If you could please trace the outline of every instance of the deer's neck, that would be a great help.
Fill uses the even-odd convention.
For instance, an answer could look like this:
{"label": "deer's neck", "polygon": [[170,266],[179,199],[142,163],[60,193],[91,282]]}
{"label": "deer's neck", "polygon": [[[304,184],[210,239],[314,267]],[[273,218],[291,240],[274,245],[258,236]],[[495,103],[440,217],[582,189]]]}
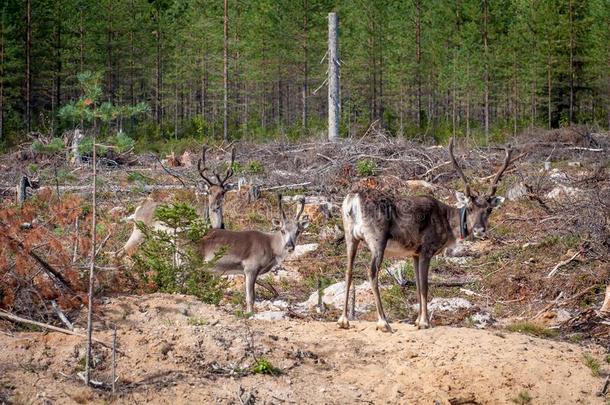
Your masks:
{"label": "deer's neck", "polygon": [[268,234],[270,238],[271,242],[271,246],[274,254],[278,260],[282,260],[286,255],[285,244],[284,239],[280,231],[276,231]]}
{"label": "deer's neck", "polygon": [[453,241],[457,241],[467,237],[470,230],[465,225],[467,224],[467,213],[465,217],[462,210],[463,209],[454,207],[447,206],[447,218],[451,231]]}

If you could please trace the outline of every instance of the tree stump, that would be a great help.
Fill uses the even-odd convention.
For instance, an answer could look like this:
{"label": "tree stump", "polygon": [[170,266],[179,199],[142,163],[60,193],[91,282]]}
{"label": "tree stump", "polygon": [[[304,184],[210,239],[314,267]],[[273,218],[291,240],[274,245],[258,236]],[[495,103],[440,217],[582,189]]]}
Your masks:
{"label": "tree stump", "polygon": [[610,313],[610,285],[607,285],[606,288],[605,297],[604,302],[601,308],[602,313],[603,312]]}

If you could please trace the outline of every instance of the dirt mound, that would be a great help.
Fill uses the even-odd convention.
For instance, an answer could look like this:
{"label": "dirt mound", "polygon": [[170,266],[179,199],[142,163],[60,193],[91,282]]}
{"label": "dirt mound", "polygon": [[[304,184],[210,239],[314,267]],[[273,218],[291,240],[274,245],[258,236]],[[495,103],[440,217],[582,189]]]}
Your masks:
{"label": "dirt mound", "polygon": [[[239,403],[238,392],[242,392],[242,401],[250,394],[257,403],[435,403],[447,404],[452,399],[469,399],[482,404],[510,403],[521,394],[537,404],[584,403],[604,403],[596,394],[602,383],[583,362],[584,349],[572,344],[539,339],[524,335],[463,328],[441,327],[420,331],[407,324],[393,324],[394,334],[381,334],[371,322],[354,322],[350,330],[339,330],[334,323],[294,320],[271,322],[246,320],[186,296],[155,294],[149,296],[113,298],[100,307],[97,337],[110,342],[109,324],[117,324],[119,347],[125,353],[118,358],[119,403]],[[110,399],[107,392],[85,388],[75,375],[83,367],[84,343],[80,338],[55,333],[21,332],[13,335],[0,334],[0,397],[17,403],[37,398],[63,403],[101,402]],[[110,355],[107,349],[96,347],[94,380],[110,381]],[[282,371],[276,376],[253,373],[251,365],[264,363],[263,358]],[[593,347],[593,357],[602,352]]]}

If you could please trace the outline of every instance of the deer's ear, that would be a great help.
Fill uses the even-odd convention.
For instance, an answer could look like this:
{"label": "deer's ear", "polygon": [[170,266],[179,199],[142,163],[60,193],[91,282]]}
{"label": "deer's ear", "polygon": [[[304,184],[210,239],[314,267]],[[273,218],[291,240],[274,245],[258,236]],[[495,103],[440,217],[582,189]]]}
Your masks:
{"label": "deer's ear", "polygon": [[304,215],[300,220],[299,223],[299,227],[302,229],[306,229],[310,224],[310,219],[308,215]]}
{"label": "deer's ear", "polygon": [[469,201],[469,199],[464,193],[457,191],[456,190],[455,195],[457,200],[457,204],[458,208],[461,208],[468,205]]}
{"label": "deer's ear", "polygon": [[276,218],[275,218],[273,219],[272,220],[272,225],[274,228],[275,229],[280,229],[282,225],[282,221]]}
{"label": "deer's ear", "polygon": [[490,202],[491,207],[494,208],[494,209],[499,207],[505,201],[505,197],[499,196],[494,196],[496,197],[492,197],[489,202]]}

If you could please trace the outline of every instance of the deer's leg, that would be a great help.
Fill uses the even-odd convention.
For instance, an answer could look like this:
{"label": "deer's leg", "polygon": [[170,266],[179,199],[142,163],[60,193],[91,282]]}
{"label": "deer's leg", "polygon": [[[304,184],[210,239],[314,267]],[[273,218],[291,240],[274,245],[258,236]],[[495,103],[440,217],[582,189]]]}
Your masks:
{"label": "deer's leg", "polygon": [[347,266],[345,276],[345,297],[343,311],[341,316],[338,321],[338,324],[340,328],[349,329],[348,311],[349,301],[350,287],[352,279],[352,273],[354,260],[357,252],[358,246],[360,241],[356,239],[351,234],[346,233],[347,261]]}
{"label": "deer's leg", "polygon": [[387,241],[382,241],[375,249],[371,249],[372,258],[369,270],[369,279],[375,300],[378,316],[378,321],[375,329],[385,332],[392,332],[392,329],[386,319],[382,306],[378,284],[378,276],[381,264],[383,260],[384,253]]}
{"label": "deer's leg", "polygon": [[257,273],[256,270],[244,270],[245,276],[246,300],[246,313],[254,313],[255,290],[254,289],[256,281],[256,277]]}
{"label": "deer's leg", "polygon": [[425,329],[430,327],[428,314],[427,307],[428,283],[428,273],[430,261],[430,257],[420,257],[419,264],[419,285],[418,291],[420,307],[420,311],[418,319],[420,319],[416,326],[420,329]]}
{"label": "deer's leg", "polygon": [[[420,301],[419,293],[420,289],[419,270],[419,257],[414,255],[413,260],[413,266],[415,278],[416,289],[416,293],[418,301],[418,304]],[[417,318],[415,321],[415,326],[418,326],[420,321],[421,310],[419,310]]]}

